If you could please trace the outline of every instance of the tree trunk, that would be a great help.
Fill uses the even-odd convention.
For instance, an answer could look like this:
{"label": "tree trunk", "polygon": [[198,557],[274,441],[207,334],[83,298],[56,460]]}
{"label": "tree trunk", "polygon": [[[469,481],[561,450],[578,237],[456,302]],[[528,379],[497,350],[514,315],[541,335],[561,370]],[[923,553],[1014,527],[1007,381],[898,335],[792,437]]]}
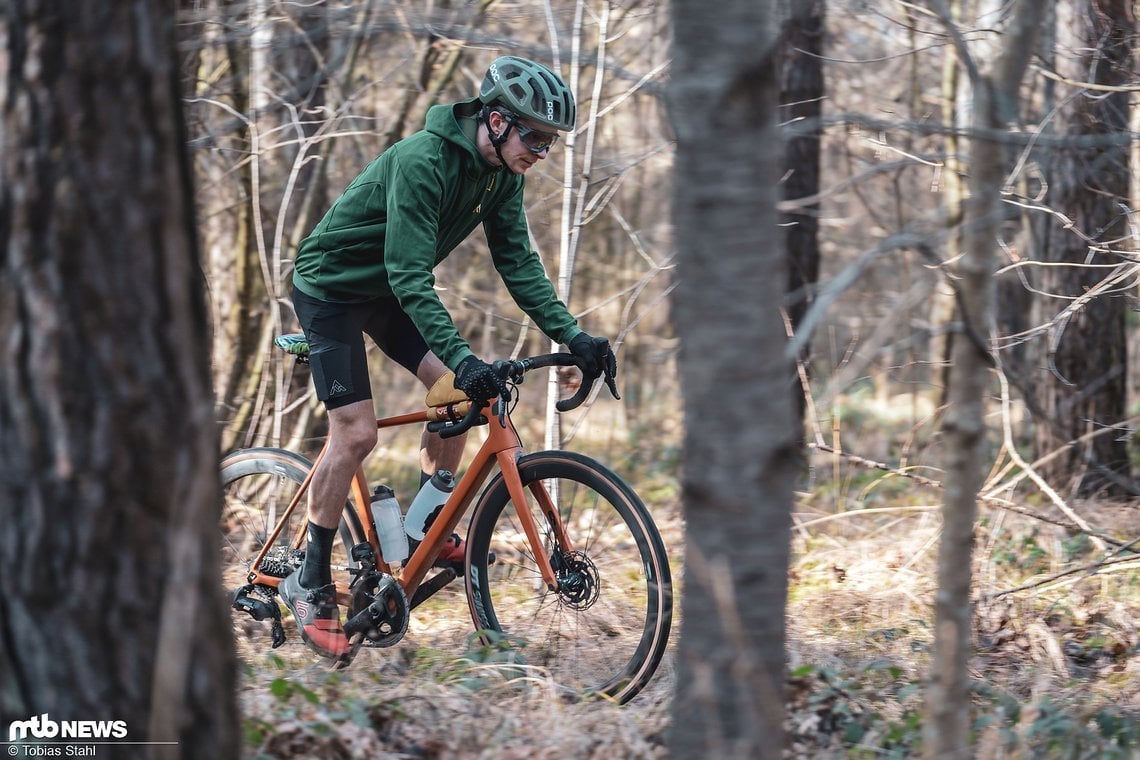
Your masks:
{"label": "tree trunk", "polygon": [[203,283],[199,266],[176,65],[172,8],[156,0],[86,3],[20,0],[9,5],[6,21],[8,62],[2,93],[4,146],[0,158],[0,237],[3,243],[0,309],[0,497],[5,519],[0,525],[0,726],[46,714],[51,721],[123,721],[129,741],[178,744],[118,746],[115,755],[178,755],[207,758],[236,757],[239,744],[230,625],[214,555],[219,499]]}
{"label": "tree trunk", "polygon": [[[1053,483],[1085,497],[1099,492],[1120,495],[1133,491],[1126,435],[1099,435],[1086,442],[1069,445],[1072,440],[1123,421],[1127,415],[1126,317],[1131,297],[1126,287],[1113,287],[1073,311],[1051,334],[1047,356],[1048,374],[1040,378],[1038,404],[1048,419],[1039,421],[1036,443],[1039,457],[1066,445],[1066,451],[1039,470]],[[1129,216],[1120,209],[1129,202],[1128,145],[1128,92],[1076,91],[1063,92],[1059,132],[1073,136],[1121,137],[1115,144],[1064,148],[1054,163],[1050,203],[1068,218],[1051,220],[1047,240],[1046,261],[1063,264],[1044,269],[1043,291],[1051,295],[1054,315],[1101,284],[1117,265],[1133,266],[1116,252],[1130,235]],[[1059,46],[1076,52],[1072,67],[1060,71],[1070,81],[1120,87],[1133,80],[1131,47],[1135,26],[1130,3],[1123,0],[1084,0],[1072,3],[1072,16],[1058,18]]]}
{"label": "tree trunk", "polygon": [[[815,197],[819,192],[821,130],[819,124],[824,96],[823,61],[822,53],[826,8],[825,0],[797,1],[792,3],[781,46],[781,66],[780,123],[792,126],[793,136],[786,142],[784,198],[790,201]],[[820,255],[818,235],[821,204],[816,199],[783,216],[782,225],[787,230],[786,245],[788,264],[790,301],[787,308],[793,331],[797,328],[811,304],[819,275]],[[797,412],[802,421],[805,410],[805,398],[811,389],[797,384],[795,398]],[[810,347],[805,342],[800,358],[810,366]]]}
{"label": "tree trunk", "polygon": [[[965,126],[966,109],[960,107],[966,97],[961,91],[962,79],[958,54],[951,45],[944,50],[942,59],[940,101],[944,118],[954,126],[943,138],[945,159],[940,179],[946,226],[950,232],[947,237],[943,256],[944,260],[956,260],[960,253],[960,232],[965,191],[964,183],[965,169],[962,164],[960,139],[957,128]],[[934,331],[930,343],[929,360],[932,371],[930,379],[934,387],[939,389],[939,405],[945,403],[950,369],[951,348],[954,336],[950,331]],[[930,319],[933,325],[950,325],[956,320],[957,312],[953,287],[943,279],[932,297]],[[962,0],[948,0],[947,5],[950,22],[957,24],[962,17]]]}
{"label": "tree trunk", "polygon": [[780,238],[775,208],[783,163],[775,124],[779,86],[773,0],[735,0],[718,3],[714,14],[699,0],[674,1],[674,43],[670,106],[678,143],[674,177],[674,225],[678,251],[678,277],[674,318],[680,341],[680,369],[685,418],[683,496],[687,533],[683,610],[671,746],[673,757],[780,758],[783,748],[785,629],[790,508],[798,458],[791,390],[796,384],[779,307],[787,284],[785,251],[771,242]]}
{"label": "tree trunk", "polygon": [[1002,130],[1017,116],[1018,87],[1030,56],[1043,9],[1037,0],[1017,0],[1002,56],[992,61],[991,74],[983,77],[965,49],[957,51],[970,72],[973,89],[972,124],[979,132],[971,141],[968,195],[963,206],[962,254],[954,268],[962,329],[953,342],[948,387],[948,406],[943,425],[947,461],[942,511],[943,525],[938,557],[938,590],[934,601],[935,635],[931,677],[927,693],[924,756],[945,760],[969,759],[970,707],[968,660],[971,652],[972,610],[970,596],[976,503],[989,460],[985,405],[989,392],[995,312],[996,243],[1004,221],[1011,213],[1000,199],[1007,161],[1000,143],[981,135]]}

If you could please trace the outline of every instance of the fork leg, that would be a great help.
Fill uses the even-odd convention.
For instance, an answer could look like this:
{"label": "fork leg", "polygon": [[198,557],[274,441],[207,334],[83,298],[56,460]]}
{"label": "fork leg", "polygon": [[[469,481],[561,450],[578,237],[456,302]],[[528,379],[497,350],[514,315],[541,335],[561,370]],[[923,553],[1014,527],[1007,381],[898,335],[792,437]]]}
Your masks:
{"label": "fork leg", "polygon": [[499,452],[497,455],[501,471],[520,522],[534,552],[536,564],[548,589],[552,591],[558,591],[558,581],[545,549],[543,539],[530,508],[527,491],[522,484],[513,452]]}
{"label": "fork leg", "polygon": [[549,491],[542,482],[536,481],[528,486],[539,506],[550,528],[555,534],[557,547],[560,551],[566,554],[573,552],[574,548],[563,523],[557,507]]}

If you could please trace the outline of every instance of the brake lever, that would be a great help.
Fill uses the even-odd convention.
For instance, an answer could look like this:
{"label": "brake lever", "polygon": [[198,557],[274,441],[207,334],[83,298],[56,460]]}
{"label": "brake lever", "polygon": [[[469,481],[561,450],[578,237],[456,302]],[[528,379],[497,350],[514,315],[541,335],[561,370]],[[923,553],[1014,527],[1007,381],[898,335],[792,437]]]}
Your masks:
{"label": "brake lever", "polygon": [[607,359],[604,363],[603,371],[605,383],[612,395],[614,399],[620,400],[620,396],[617,389],[616,383],[617,367],[616,358],[611,350],[608,355]]}
{"label": "brake lever", "polygon": [[509,401],[509,394],[506,390],[500,392],[499,397],[499,412],[498,416],[501,427],[506,428],[506,412]]}
{"label": "brake lever", "polygon": [[604,377],[606,385],[614,399],[618,400],[622,399],[617,389],[615,376],[607,372]]}

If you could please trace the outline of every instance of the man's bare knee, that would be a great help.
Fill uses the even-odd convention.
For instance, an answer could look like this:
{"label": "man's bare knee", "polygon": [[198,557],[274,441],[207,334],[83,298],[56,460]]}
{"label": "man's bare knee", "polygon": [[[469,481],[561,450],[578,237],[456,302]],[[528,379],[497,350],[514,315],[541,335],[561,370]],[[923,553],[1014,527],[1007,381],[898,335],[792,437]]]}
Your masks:
{"label": "man's bare knee", "polygon": [[377,441],[377,430],[371,400],[355,403],[329,411],[330,428],[329,437],[331,445],[337,449],[340,454],[361,461],[372,451]]}
{"label": "man's bare knee", "polygon": [[356,458],[361,461],[370,454],[377,442],[377,431],[374,424],[369,428],[355,428],[344,442],[346,449],[350,453]]}

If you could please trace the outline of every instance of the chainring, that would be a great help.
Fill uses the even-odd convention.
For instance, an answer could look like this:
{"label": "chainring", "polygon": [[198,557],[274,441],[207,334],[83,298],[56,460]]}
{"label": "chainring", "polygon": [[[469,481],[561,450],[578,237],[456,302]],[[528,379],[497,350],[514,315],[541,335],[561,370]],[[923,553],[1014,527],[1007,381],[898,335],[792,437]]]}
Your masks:
{"label": "chainring", "polygon": [[353,593],[348,615],[349,620],[372,607],[370,626],[363,631],[363,645],[376,648],[390,647],[401,641],[407,631],[410,617],[410,607],[404,589],[393,576],[377,572],[373,577],[359,584]]}

